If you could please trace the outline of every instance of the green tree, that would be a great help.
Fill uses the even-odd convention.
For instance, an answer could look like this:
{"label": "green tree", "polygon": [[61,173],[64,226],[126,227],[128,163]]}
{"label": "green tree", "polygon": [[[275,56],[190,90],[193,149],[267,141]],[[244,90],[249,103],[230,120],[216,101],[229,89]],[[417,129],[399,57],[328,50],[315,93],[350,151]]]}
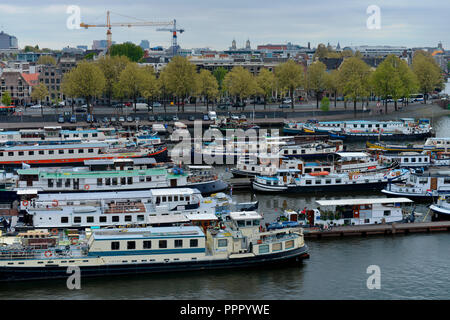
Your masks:
{"label": "green tree", "polygon": [[321,101],[320,109],[323,111],[329,111],[329,109],[330,101],[328,97],[323,97]]}
{"label": "green tree", "polygon": [[426,104],[427,95],[433,91],[437,88],[443,85],[443,78],[441,72],[441,70],[439,66],[431,55],[423,51],[419,51],[414,54],[412,65],[412,69],[418,79],[418,83],[420,92],[424,94],[424,99]]}
{"label": "green tree", "polygon": [[108,100],[108,104],[111,105],[111,100],[113,96],[114,92],[114,84],[118,83],[121,73],[126,67],[130,62],[126,56],[105,56],[96,61],[102,71],[106,81],[105,83],[104,92]]}
{"label": "green tree", "polygon": [[305,85],[305,79],[303,67],[292,60],[288,60],[288,61],[279,65],[275,69],[275,74],[279,88],[282,90],[287,90],[290,92],[291,102],[291,106],[294,110],[294,93],[295,89]]}
{"label": "green tree", "polygon": [[255,93],[256,89],[256,83],[255,79],[250,72],[246,69],[240,66],[235,66],[231,71],[227,73],[224,79],[224,87],[230,95],[235,97],[235,101],[241,101],[246,99]]}
{"label": "green tree", "polygon": [[[43,83],[39,83],[33,87],[31,97],[34,100],[40,101],[39,102],[40,105],[42,100],[44,100],[46,96],[47,97],[49,93],[47,88]],[[43,117],[43,107],[41,104],[41,116]]]}
{"label": "green tree", "polygon": [[144,69],[143,78],[143,83],[142,96],[147,98],[147,102],[150,107],[151,105],[150,100],[154,100],[152,99],[157,96],[160,92],[160,83],[161,82],[157,81],[154,69],[152,66],[144,66],[143,69]]}
{"label": "green tree", "polygon": [[26,45],[23,50],[26,54],[28,52],[32,52],[34,51],[34,47],[29,45]]}
{"label": "green tree", "polygon": [[217,98],[219,91],[218,86],[218,82],[211,72],[207,70],[204,69],[200,71],[200,72],[197,76],[198,93],[203,96],[206,100],[207,111],[208,110],[209,104],[209,99],[212,98]]}
{"label": "green tree", "polygon": [[313,61],[317,60],[318,59],[322,59],[328,57],[328,50],[324,43],[320,43],[315,51],[314,55],[313,56]]}
{"label": "green tree", "polygon": [[329,92],[333,92],[334,98],[334,103],[335,109],[337,106],[337,95],[339,91],[340,87],[339,76],[339,71],[340,70],[337,69],[333,70],[329,73],[327,73],[326,78],[326,88]]}
{"label": "green tree", "polygon": [[72,113],[74,113],[74,100],[77,96],[78,93],[76,89],[76,84],[74,80],[70,80],[73,74],[72,70],[66,73],[65,73],[61,83],[61,90],[63,94],[64,94],[66,98],[71,98]]}
{"label": "green tree", "polygon": [[121,73],[119,79],[118,83],[121,91],[124,97],[132,99],[134,103],[134,110],[136,114],[136,106],[137,98],[143,96],[146,92],[146,85],[149,80],[146,68],[141,67],[136,63],[129,63]]}
{"label": "green tree", "polygon": [[[184,99],[195,92],[197,88],[196,75],[196,66],[193,64],[186,58],[179,56],[174,56],[171,60],[167,65],[162,71],[161,74],[163,79],[164,85],[165,90],[169,93],[176,97],[178,103],[180,98]],[[183,113],[184,111],[184,104],[183,106]]]}
{"label": "green tree", "polygon": [[218,84],[218,88],[221,93],[223,90],[223,83],[225,76],[226,75],[228,71],[223,67],[218,67],[220,68],[216,68],[213,72],[213,74],[216,79]]}
{"label": "green tree", "polygon": [[37,64],[44,65],[56,65],[56,61],[55,58],[49,55],[41,55],[38,60],[37,63]]}
{"label": "green tree", "polygon": [[109,50],[109,54],[112,56],[127,56],[130,61],[137,62],[141,60],[144,55],[144,51],[141,47],[129,42],[125,42],[127,43],[119,44],[115,44],[111,46]]}
{"label": "green tree", "polygon": [[368,65],[360,59],[356,57],[351,57],[344,60],[339,72],[339,81],[341,84],[341,88],[342,92],[347,98],[351,98],[354,103],[354,112],[356,118],[356,105],[357,99],[367,96],[369,92],[368,91],[369,84],[368,83],[369,79],[370,69]]}
{"label": "green tree", "polygon": [[70,72],[65,74],[63,79],[66,83],[66,85],[74,96],[81,97],[85,99],[89,109],[89,113],[92,114],[92,110],[91,103],[93,98],[97,96],[101,95],[104,89],[106,81],[104,76],[100,68],[96,63],[84,61],[80,61],[75,68],[73,68]]}
{"label": "green tree", "polygon": [[12,101],[11,96],[9,91],[5,91],[2,96],[2,100],[1,101],[4,106],[8,106],[11,105]]}
{"label": "green tree", "polygon": [[256,77],[256,81],[258,86],[261,90],[261,94],[263,95],[264,101],[264,109],[266,109],[267,100],[268,100],[271,95],[272,97],[272,92],[276,85],[276,81],[275,76],[272,72],[267,69],[263,68],[260,72],[258,76]]}
{"label": "green tree", "polygon": [[319,61],[315,61],[315,62],[311,64],[308,68],[307,73],[307,86],[308,90],[312,90],[316,97],[316,104],[317,110],[319,107],[319,100],[322,94],[325,90],[327,85],[327,77],[326,68],[325,64]]}

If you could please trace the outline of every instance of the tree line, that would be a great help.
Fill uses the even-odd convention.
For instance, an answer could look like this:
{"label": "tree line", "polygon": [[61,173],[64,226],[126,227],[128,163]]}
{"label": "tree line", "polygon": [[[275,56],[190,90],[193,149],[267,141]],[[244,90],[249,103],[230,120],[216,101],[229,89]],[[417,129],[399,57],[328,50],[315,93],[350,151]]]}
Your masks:
{"label": "tree line", "polygon": [[443,78],[439,67],[431,55],[425,52],[418,51],[414,56],[411,67],[403,60],[394,55],[390,55],[373,71],[360,57],[354,56],[346,58],[338,69],[327,72],[325,65],[317,59],[305,70],[303,65],[290,60],[276,66],[272,72],[264,68],[255,76],[239,65],[228,71],[222,67],[211,71],[203,69],[198,72],[196,66],[187,58],[176,56],[157,74],[152,66],[141,65],[124,56],[106,56],[94,61],[80,61],[74,69],[64,75],[62,82],[62,92],[69,98],[84,98],[90,106],[95,98],[105,96],[111,104],[112,100],[133,101],[136,110],[136,103],[139,98],[145,98],[150,103],[162,99],[166,108],[166,101],[173,101],[184,110],[184,101],[189,98],[202,98],[208,107],[210,103],[216,103],[222,97],[230,97],[235,103],[251,98],[262,97],[265,105],[276,91],[281,97],[289,95],[291,99],[291,107],[294,108],[294,92],[299,89],[305,90],[315,97],[317,109],[324,92],[334,94],[334,103],[336,107],[336,95],[344,96],[345,104],[352,100],[355,112],[357,101],[367,102],[371,96],[382,97],[386,103],[388,97],[392,97],[397,109],[397,99],[408,98],[410,94],[419,92],[425,95],[439,88],[443,88]]}

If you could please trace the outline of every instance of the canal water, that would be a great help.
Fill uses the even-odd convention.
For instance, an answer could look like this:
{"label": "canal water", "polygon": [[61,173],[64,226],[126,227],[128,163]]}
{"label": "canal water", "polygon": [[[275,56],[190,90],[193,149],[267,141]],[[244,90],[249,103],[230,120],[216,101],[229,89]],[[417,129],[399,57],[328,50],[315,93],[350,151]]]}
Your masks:
{"label": "canal water", "polygon": [[[43,281],[20,283],[0,283],[0,299],[190,299],[272,299],[277,300],[308,299],[450,299],[450,275],[448,268],[450,262],[449,233],[435,233],[388,236],[373,236],[365,238],[307,240],[310,251],[310,258],[299,265],[262,269],[233,270],[127,276],[108,278],[86,279],[81,277],[81,290],[67,290],[65,280]],[[266,222],[272,220],[284,209],[301,209],[305,207],[315,207],[315,200],[322,199],[369,197],[376,197],[382,195],[374,193],[346,195],[316,195],[312,196],[288,195],[256,195]],[[368,289],[367,284],[368,277],[367,268],[372,265],[379,266],[381,274],[381,289]],[[450,137],[450,118],[446,116],[434,120],[434,125],[438,136]],[[236,192],[232,193],[236,201],[249,201],[253,195],[249,192]],[[428,209],[426,205],[417,205],[416,211],[425,214],[417,218],[422,220]],[[221,168],[222,173],[227,169]]]}

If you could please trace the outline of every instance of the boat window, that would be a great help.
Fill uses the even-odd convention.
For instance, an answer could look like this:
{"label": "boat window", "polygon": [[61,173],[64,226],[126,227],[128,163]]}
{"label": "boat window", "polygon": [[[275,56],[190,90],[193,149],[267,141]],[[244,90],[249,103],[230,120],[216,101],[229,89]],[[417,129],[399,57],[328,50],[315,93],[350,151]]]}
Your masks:
{"label": "boat window", "polygon": [[245,227],[245,221],[243,220],[238,220],[237,223],[238,227]]}
{"label": "boat window", "polygon": [[63,149],[59,149],[61,150],[58,150],[59,155],[60,154],[64,154],[64,150]]}
{"label": "boat window", "polygon": [[322,183],[321,179],[317,179],[316,181],[315,179],[315,184],[321,184]]}
{"label": "boat window", "polygon": [[253,226],[259,226],[260,224],[260,220],[256,219],[257,220],[253,220]]}
{"label": "boat window", "polygon": [[[39,155],[44,155],[44,151],[42,150],[40,150],[39,153]],[[3,154],[2,153],[2,155],[3,155]]]}
{"label": "boat window", "polygon": [[139,182],[144,182],[145,181],[145,177],[143,176],[139,176]]}
{"label": "boat window", "polygon": [[112,216],[112,222],[119,222],[119,216]]}
{"label": "boat window", "polygon": [[116,241],[112,242],[111,243],[111,250],[119,250],[120,246],[120,242]]}
{"label": "boat window", "polygon": [[390,216],[391,212],[390,210],[385,210],[384,212],[384,216]]}
{"label": "boat window", "polygon": [[61,223],[68,223],[68,217],[61,217]]}
{"label": "boat window", "polygon": [[167,202],[167,197],[165,196],[162,197],[162,202]]}
{"label": "boat window", "polygon": [[174,246],[175,248],[179,248],[183,247],[183,240],[181,239],[178,239],[174,240]]}
{"label": "boat window", "polygon": [[227,247],[228,245],[228,240],[226,239],[218,239],[218,247]]}
{"label": "boat window", "polygon": [[34,151],[30,151],[29,150],[28,155],[34,155]]}
{"label": "boat window", "polygon": [[191,239],[190,242],[190,247],[198,247],[198,239]]}
{"label": "boat window", "polygon": [[167,248],[167,240],[159,240],[159,248]]}
{"label": "boat window", "polygon": [[99,221],[101,223],[106,223],[107,222],[107,218],[104,216],[100,216]]}
{"label": "boat window", "polygon": [[94,217],[92,216],[88,216],[86,219],[87,223],[94,223]]}
{"label": "boat window", "polygon": [[8,156],[13,156],[15,154],[12,152],[8,152]]}
{"label": "boat window", "polygon": [[127,241],[127,248],[128,250],[132,250],[136,249],[136,245],[135,241]]}
{"label": "boat window", "polygon": [[305,183],[307,185],[311,185],[312,184],[312,180],[306,180]]}
{"label": "boat window", "polygon": [[62,187],[62,179],[57,179],[56,182],[56,186],[60,188]]}
{"label": "boat window", "polygon": [[143,249],[151,249],[152,245],[151,247],[151,242],[150,240],[147,240],[143,241]]}
{"label": "boat window", "polygon": [[94,149],[88,149],[88,153],[93,153],[94,151]]}
{"label": "boat window", "polygon": [[106,178],[105,181],[105,185],[111,185],[111,178]]}
{"label": "boat window", "polygon": [[74,217],[74,223],[81,223],[81,217],[77,216],[78,217]]}
{"label": "boat window", "polygon": [[268,253],[269,251],[269,245],[260,245],[259,248],[259,254]]}
{"label": "boat window", "polygon": [[112,185],[117,185],[118,180],[117,179],[115,176],[113,179],[112,177]]}
{"label": "boat window", "polygon": [[84,149],[78,149],[78,153],[81,154],[79,153],[84,153]]}
{"label": "boat window", "polygon": [[252,226],[252,220],[246,220],[245,223],[246,221],[246,226]]}
{"label": "boat window", "polygon": [[144,215],[138,215],[137,218],[138,223],[139,222],[144,221]]}
{"label": "boat window", "polygon": [[285,249],[289,249],[294,247],[294,240],[288,240],[290,241],[286,241],[285,244]]}
{"label": "boat window", "polygon": [[335,183],[342,183],[342,180],[340,179],[336,179]]}
{"label": "boat window", "polygon": [[272,246],[272,251],[278,251],[282,250],[282,243],[273,243]]}
{"label": "boat window", "polygon": [[127,222],[131,222],[132,220],[132,216],[130,215],[126,215],[125,218],[126,223]]}
{"label": "boat window", "polygon": [[71,184],[71,180],[69,179],[65,179],[65,187],[70,187]]}
{"label": "boat window", "polygon": [[450,184],[450,178],[444,178],[444,184]]}
{"label": "boat window", "polygon": [[53,179],[48,179],[48,187],[51,188],[53,187]]}
{"label": "boat window", "polygon": [[97,186],[102,186],[103,183],[103,179],[101,178],[97,178]]}
{"label": "boat window", "polygon": [[133,181],[132,177],[128,177],[127,180],[127,184],[131,185],[133,182]]}
{"label": "boat window", "polygon": [[24,152],[23,151],[19,151],[18,154],[19,156],[23,156],[24,154]]}
{"label": "boat window", "polygon": [[331,184],[331,179],[326,179],[325,182],[325,184]]}
{"label": "boat window", "polygon": [[54,150],[48,150],[48,154],[51,155],[55,154],[54,153]]}

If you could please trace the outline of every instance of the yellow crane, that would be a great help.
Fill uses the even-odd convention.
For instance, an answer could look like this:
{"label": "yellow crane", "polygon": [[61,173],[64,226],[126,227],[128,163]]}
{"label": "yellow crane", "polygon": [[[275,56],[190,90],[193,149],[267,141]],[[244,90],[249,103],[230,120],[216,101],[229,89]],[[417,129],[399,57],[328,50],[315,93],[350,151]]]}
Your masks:
{"label": "yellow crane", "polygon": [[107,31],[107,47],[108,52],[112,44],[112,36],[111,27],[121,27],[144,26],[175,26],[175,20],[171,21],[157,22],[146,21],[136,22],[127,22],[111,23],[110,18],[110,11],[107,11],[106,24],[92,24],[80,23],[80,27],[88,28],[95,27],[104,27],[108,28]]}

